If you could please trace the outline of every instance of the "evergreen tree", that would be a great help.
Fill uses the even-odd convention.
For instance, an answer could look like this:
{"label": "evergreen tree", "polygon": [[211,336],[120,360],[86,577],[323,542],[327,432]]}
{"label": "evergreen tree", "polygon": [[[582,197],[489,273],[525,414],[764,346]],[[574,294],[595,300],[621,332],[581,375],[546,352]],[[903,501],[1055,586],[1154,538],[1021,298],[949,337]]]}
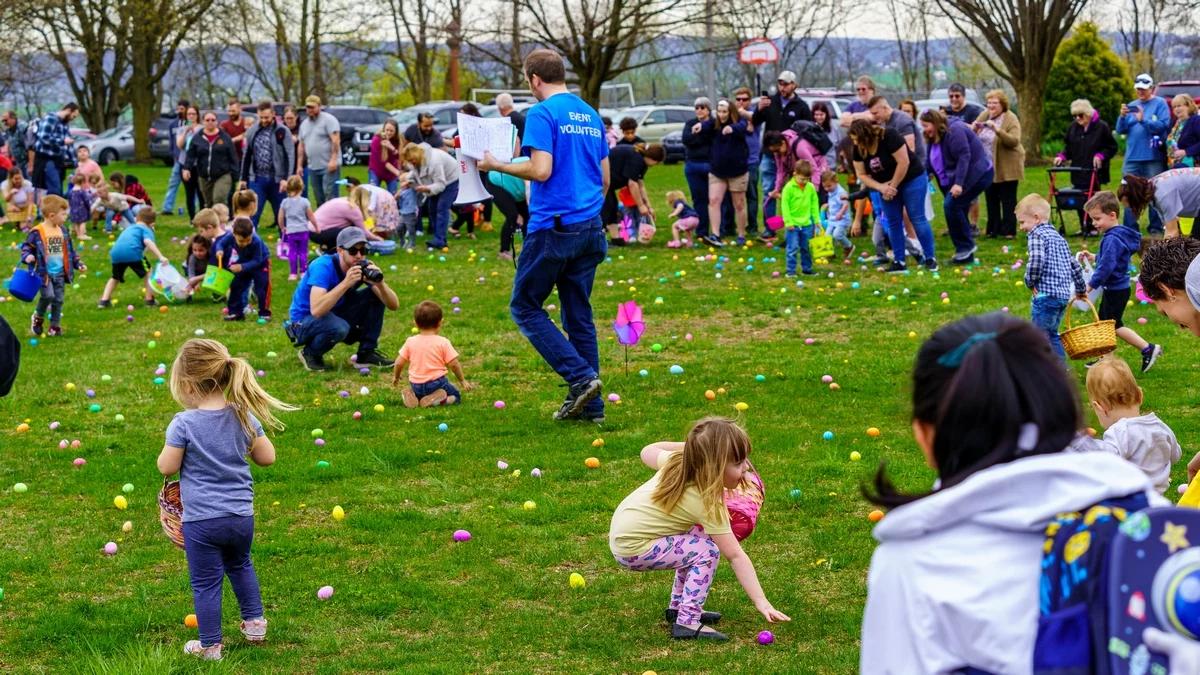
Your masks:
{"label": "evergreen tree", "polygon": [[1044,100],[1043,127],[1046,131],[1045,139],[1057,146],[1071,121],[1070,104],[1075,99],[1087,99],[1109,125],[1114,126],[1121,104],[1134,97],[1132,77],[1125,63],[1100,35],[1096,23],[1084,22],[1079,25],[1071,36],[1060,45],[1050,72]]}

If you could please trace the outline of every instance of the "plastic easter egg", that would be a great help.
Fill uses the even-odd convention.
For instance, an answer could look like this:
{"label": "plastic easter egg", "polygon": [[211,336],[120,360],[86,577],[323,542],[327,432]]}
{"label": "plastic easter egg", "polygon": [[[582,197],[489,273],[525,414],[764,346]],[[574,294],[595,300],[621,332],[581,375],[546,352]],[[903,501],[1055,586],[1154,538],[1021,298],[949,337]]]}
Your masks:
{"label": "plastic easter egg", "polygon": [[765,382],[766,380],[766,376],[762,374],[756,374],[755,377],[756,382]]}
{"label": "plastic easter egg", "polygon": [[362,412],[360,411],[354,411],[351,417],[355,420],[361,420],[362,418]]}
{"label": "plastic easter egg", "polygon": [[316,463],[316,467],[322,469],[329,468],[330,464],[327,460],[320,460]]}
{"label": "plastic easter egg", "polygon": [[105,383],[109,383],[112,379],[111,375],[105,374],[101,376],[101,381]]}
{"label": "plastic easter egg", "polygon": [[716,398],[716,393],[712,390],[706,390],[704,394],[705,398],[711,401]]}
{"label": "plastic easter egg", "polygon": [[542,475],[542,471],[538,468],[534,467],[530,472],[530,476],[536,478],[540,478]]}
{"label": "plastic easter egg", "polygon": [[840,386],[838,383],[834,382],[829,384],[829,388],[834,391],[836,391],[840,390]]}
{"label": "plastic easter egg", "polygon": [[381,413],[385,411],[385,406],[382,404],[375,404],[373,407],[374,412],[379,413]]}
{"label": "plastic easter egg", "polygon": [[155,377],[153,381],[154,385],[161,385],[165,383],[165,379],[164,378],[160,376],[161,377]]}
{"label": "plastic easter egg", "polygon": [[49,425],[49,429],[53,431],[53,430],[57,430],[60,426],[60,422],[56,421],[52,421]]}
{"label": "plastic easter egg", "polygon": [[513,478],[519,478],[521,474],[521,470],[517,469],[515,469],[511,472],[510,476]]}
{"label": "plastic easter egg", "polygon": [[861,460],[862,456],[860,452],[856,451],[852,451],[849,456],[850,461],[856,462]]}
{"label": "plastic easter egg", "polygon": [[497,468],[502,471],[507,470],[509,466],[508,463],[503,460],[498,460],[496,464]]}
{"label": "plastic easter egg", "polygon": [[132,532],[133,528],[133,524],[132,521],[125,521],[122,525],[122,532],[127,533]]}
{"label": "plastic easter egg", "polygon": [[531,500],[527,500],[523,503],[522,507],[524,510],[529,511],[536,509],[537,506],[535,502]]}
{"label": "plastic easter egg", "polygon": [[571,588],[576,589],[584,588],[586,585],[586,580],[582,575],[576,572],[572,572],[569,577],[569,584]]}
{"label": "plastic easter egg", "polygon": [[124,496],[120,495],[114,497],[113,502],[114,506],[119,510],[123,510],[127,509],[128,505],[128,501]]}
{"label": "plastic easter egg", "polygon": [[683,374],[684,370],[682,366],[677,364],[670,366],[669,371],[672,375],[679,375]]}
{"label": "plastic easter egg", "polygon": [[622,400],[618,393],[610,393],[607,397],[607,401],[614,403],[618,403]]}
{"label": "plastic easter egg", "polygon": [[834,436],[833,432],[831,431],[826,431],[822,434],[822,438],[827,441],[833,440]]}
{"label": "plastic easter egg", "polygon": [[275,358],[277,357],[277,353],[273,351],[268,351],[266,355],[269,358]]}
{"label": "plastic easter egg", "polygon": [[204,329],[199,328],[194,331],[194,335],[197,337],[201,337],[205,335],[205,333]]}
{"label": "plastic easter egg", "polygon": [[321,438],[316,438],[318,439],[314,439],[314,444],[318,447],[324,447],[326,443],[325,439]]}
{"label": "plastic easter egg", "polygon": [[336,505],[332,510],[331,514],[332,518],[336,521],[340,521],[344,520],[345,516],[345,511],[340,505]]}
{"label": "plastic easter egg", "polygon": [[19,433],[24,433],[30,431],[30,424],[23,422],[17,425],[16,430]]}
{"label": "plastic easter egg", "polygon": [[1177,486],[1177,490],[1180,495],[1184,494],[1188,490],[1189,484],[1184,483]]}
{"label": "plastic easter egg", "polygon": [[82,446],[81,445],[81,441],[77,439],[75,439],[71,441],[70,446],[73,448],[77,449]]}
{"label": "plastic easter egg", "polygon": [[644,369],[640,369],[642,370],[639,370],[639,376],[643,377],[647,377],[649,374],[648,370]]}
{"label": "plastic easter egg", "polygon": [[127,494],[131,493],[136,489],[132,483],[127,483],[122,486],[122,491]]}
{"label": "plastic easter egg", "polygon": [[464,529],[461,529],[454,531],[452,537],[455,542],[465,542],[469,541],[472,537],[471,533]]}
{"label": "plastic easter egg", "polygon": [[185,627],[190,628],[198,628],[198,620],[196,614],[187,614],[184,619],[184,623]]}
{"label": "plastic easter egg", "polygon": [[310,435],[314,438],[318,438],[323,437],[324,433],[323,429],[319,428],[315,428],[311,430]]}
{"label": "plastic easter egg", "polygon": [[875,427],[870,427],[866,430],[866,434],[870,437],[878,437],[880,434],[880,430]]}
{"label": "plastic easter egg", "polygon": [[804,342],[805,342],[806,345],[812,345],[816,342],[814,338],[806,338]]}
{"label": "plastic easter egg", "polygon": [[153,340],[151,340],[147,342],[147,347],[152,349],[157,347],[157,342]]}
{"label": "plastic easter egg", "polygon": [[595,457],[588,457],[585,461],[585,466],[592,469],[599,468],[600,464],[601,464],[599,459]]}
{"label": "plastic easter egg", "polygon": [[28,491],[28,487],[25,483],[19,482],[14,484],[12,489],[14,493],[24,493]]}
{"label": "plastic easter egg", "polygon": [[496,400],[493,405],[495,409],[503,410],[506,407],[506,403],[502,400]]}
{"label": "plastic easter egg", "polygon": [[876,523],[883,519],[884,515],[885,515],[883,511],[877,509],[872,511],[868,514],[868,518],[871,522]]}
{"label": "plastic easter egg", "polygon": [[112,556],[116,554],[118,550],[118,547],[116,543],[110,541],[105,544],[103,550],[104,554],[108,556]]}
{"label": "plastic easter egg", "polygon": [[443,422],[438,425],[437,428],[438,431],[443,433],[448,431],[448,424],[447,424]]}
{"label": "plastic easter egg", "polygon": [[118,423],[121,423],[125,421],[125,416],[119,413],[114,416],[114,421]]}
{"label": "plastic easter egg", "polygon": [[606,444],[603,438],[597,438],[592,441],[591,446],[597,448],[602,447]]}
{"label": "plastic easter egg", "polygon": [[1147,323],[1148,321],[1146,317],[1140,317],[1137,319],[1137,323],[1143,325]]}
{"label": "plastic easter egg", "polygon": [[739,412],[744,412],[749,409],[749,405],[744,402],[737,402],[734,407]]}
{"label": "plastic easter egg", "polygon": [[651,352],[661,352],[663,349],[663,345],[659,343],[653,343],[651,346]]}
{"label": "plastic easter egg", "polygon": [[364,386],[361,386],[359,392],[360,395],[365,396],[369,395],[370,391],[368,387]]}
{"label": "plastic easter egg", "polygon": [[78,457],[73,460],[73,465],[76,467],[81,467],[87,464],[86,459]]}
{"label": "plastic easter egg", "polygon": [[317,592],[317,598],[321,600],[327,600],[331,598],[334,594],[334,590],[332,586],[325,585],[319,588]]}
{"label": "plastic easter egg", "polygon": [[772,632],[764,630],[764,631],[759,632],[756,639],[760,645],[768,645],[772,644],[776,640]]}
{"label": "plastic easter egg", "polygon": [[97,403],[93,403],[88,408],[89,412],[96,413],[100,412],[102,410],[102,406]]}
{"label": "plastic easter egg", "polygon": [[802,497],[802,493],[801,489],[797,488],[793,488],[789,490],[789,497],[794,500],[798,500]]}
{"label": "plastic easter egg", "polygon": [[823,375],[821,379],[822,383],[828,384],[834,381],[834,379],[831,375],[825,374],[827,375]]}
{"label": "plastic easter egg", "polygon": [[58,445],[59,449],[67,449],[69,446],[69,442],[65,439],[64,439],[60,441]]}

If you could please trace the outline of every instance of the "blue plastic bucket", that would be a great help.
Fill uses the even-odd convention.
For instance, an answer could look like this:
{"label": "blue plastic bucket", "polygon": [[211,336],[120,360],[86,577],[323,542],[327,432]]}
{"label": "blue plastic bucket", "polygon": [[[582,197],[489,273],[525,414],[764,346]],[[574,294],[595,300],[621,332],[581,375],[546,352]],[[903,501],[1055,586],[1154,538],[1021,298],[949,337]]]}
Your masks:
{"label": "blue plastic bucket", "polygon": [[13,275],[8,284],[9,291],[13,297],[25,302],[30,302],[36,297],[42,285],[42,280],[34,274],[24,269],[14,269]]}

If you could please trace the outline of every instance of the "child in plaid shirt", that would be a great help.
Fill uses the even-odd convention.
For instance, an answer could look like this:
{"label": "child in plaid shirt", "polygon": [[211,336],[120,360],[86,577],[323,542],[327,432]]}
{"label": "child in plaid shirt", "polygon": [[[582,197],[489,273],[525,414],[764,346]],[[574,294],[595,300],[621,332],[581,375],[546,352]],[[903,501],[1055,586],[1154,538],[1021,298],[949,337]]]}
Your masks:
{"label": "child in plaid shirt", "polygon": [[1018,203],[1015,212],[1021,231],[1028,233],[1028,256],[1024,283],[1034,292],[1031,303],[1031,322],[1046,332],[1052,351],[1065,360],[1066,356],[1059,335],[1059,326],[1072,296],[1086,297],[1081,267],[1072,255],[1065,239],[1049,224],[1050,204],[1039,195],[1031,193]]}

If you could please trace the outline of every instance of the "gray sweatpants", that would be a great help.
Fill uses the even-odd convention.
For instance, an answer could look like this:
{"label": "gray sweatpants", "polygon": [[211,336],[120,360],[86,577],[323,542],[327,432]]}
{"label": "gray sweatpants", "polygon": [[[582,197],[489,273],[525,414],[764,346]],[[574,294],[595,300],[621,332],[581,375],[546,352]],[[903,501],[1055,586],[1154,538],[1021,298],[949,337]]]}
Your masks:
{"label": "gray sweatpants", "polygon": [[41,289],[36,310],[37,316],[44,316],[48,307],[50,311],[50,327],[57,327],[61,326],[61,312],[64,302],[65,274],[51,275]]}

